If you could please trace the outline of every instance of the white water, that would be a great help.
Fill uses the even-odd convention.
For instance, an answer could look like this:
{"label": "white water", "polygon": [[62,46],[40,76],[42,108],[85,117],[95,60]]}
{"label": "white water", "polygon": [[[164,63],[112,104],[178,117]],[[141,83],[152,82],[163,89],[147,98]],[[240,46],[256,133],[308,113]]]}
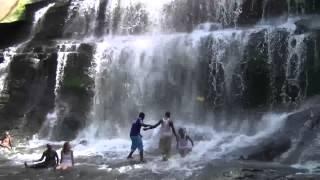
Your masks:
{"label": "white water", "polygon": [[67,62],[69,52],[58,52],[57,64],[56,79],[55,90],[54,90],[56,98],[58,95],[58,91],[60,88],[61,84],[63,80],[64,74],[64,69]]}
{"label": "white water", "polygon": [[[41,127],[39,130],[39,134],[45,138],[47,139],[51,139],[52,137],[53,129],[56,125],[58,121],[58,117],[57,115],[58,111],[57,104],[55,104],[55,109],[54,111],[47,114],[46,118]],[[56,80],[54,92],[56,101],[59,96],[59,91],[61,84],[63,80],[64,74],[64,69],[66,65],[68,57],[69,52],[58,52],[57,63]]]}
{"label": "white water", "polygon": [[55,3],[50,3],[50,4],[42,8],[35,12],[34,17],[33,25],[32,29],[32,33],[30,34],[34,35],[35,35],[35,34],[37,30],[37,28],[39,29],[40,27],[38,26],[41,26],[41,21],[42,19],[45,15],[49,9],[55,5]]}
{"label": "white water", "polygon": [[[94,61],[95,74],[91,75],[95,81],[95,93],[90,122],[87,127],[80,133],[79,138],[73,141],[76,158],[94,158],[99,155],[105,158],[105,164],[100,166],[100,170],[115,170],[122,174],[141,168],[150,169],[154,172],[158,172],[176,169],[186,171],[200,168],[202,163],[215,159],[223,158],[233,151],[244,147],[253,146],[265,137],[269,137],[282,126],[286,115],[271,115],[264,117],[258,126],[254,135],[247,135],[250,129],[248,121],[240,125],[241,120],[228,126],[222,121],[219,131],[206,125],[199,125],[196,120],[186,123],[177,117],[176,125],[186,127],[192,136],[199,134],[204,134],[204,140],[197,141],[192,153],[184,159],[175,154],[169,162],[159,163],[160,157],[153,156],[158,141],[156,132],[147,132],[144,136],[146,151],[151,160],[145,165],[110,167],[107,162],[121,161],[125,158],[130,148],[131,141],[127,138],[129,122],[133,118],[129,113],[131,106],[139,110],[151,109],[154,102],[148,102],[160,95],[157,90],[157,83],[165,81],[174,86],[180,86],[178,93],[181,97],[181,106],[176,106],[176,99],[170,99],[176,108],[173,112],[181,110],[185,113],[191,113],[198,107],[196,103],[198,97],[205,96],[198,92],[193,72],[199,60],[199,49],[203,38],[211,37],[213,41],[210,48],[214,54],[211,59],[210,68],[212,79],[211,85],[215,92],[222,91],[230,92],[230,86],[234,69],[240,62],[246,44],[251,33],[261,31],[261,26],[247,30],[235,29],[227,29],[210,32],[208,28],[190,33],[177,33],[168,35],[160,34],[133,36],[120,36],[106,37],[101,41],[96,43],[96,50]],[[24,161],[29,161],[41,155],[43,145],[50,142],[61,146],[63,142],[52,142],[35,138],[25,144],[17,145],[24,150],[8,157],[20,165]],[[121,8],[129,8],[135,3],[142,3],[153,19],[153,27],[148,32],[155,32],[160,31],[161,11],[162,7],[167,1],[152,2],[148,0],[140,1],[122,1]],[[220,17],[222,22],[229,23],[236,20],[238,15],[241,11],[240,4],[231,3],[227,0],[218,1],[217,17]],[[64,69],[67,62],[67,57],[70,52],[60,51],[58,55],[58,62],[55,92],[57,98],[64,74]],[[48,128],[48,137],[52,137],[52,129],[57,123],[57,110],[48,115],[40,132]],[[79,12],[89,13],[93,10],[96,15],[98,1],[87,0],[78,5],[82,8]],[[218,65],[222,65],[224,71],[229,73],[224,74],[226,89],[222,89],[218,81],[219,77],[213,73],[218,70]],[[186,84],[182,84],[179,79],[179,75],[174,74],[176,69],[168,70],[172,64],[178,64],[186,73],[180,73],[186,76]],[[127,24],[126,17],[128,12],[125,12],[120,22],[120,32],[136,26],[134,23]],[[122,114],[126,114],[121,121],[117,121],[111,116],[119,107]],[[291,49],[292,54],[300,51],[303,45],[300,37],[296,47]],[[88,146],[78,145],[80,139],[88,139]],[[117,5],[113,0],[109,7],[112,11]],[[155,112],[153,108],[148,118],[153,120]],[[231,49],[235,44],[239,48]],[[25,150],[31,148],[31,153]],[[239,81],[242,89],[244,85]],[[116,93],[121,92],[121,97]]]}
{"label": "white water", "polygon": [[[240,129],[235,129],[231,127],[229,131],[218,132],[208,126],[196,124],[186,124],[181,121],[176,121],[176,127],[186,127],[188,134],[195,140],[195,145],[192,152],[186,157],[182,158],[177,154],[173,144],[172,149],[173,157],[167,162],[162,162],[160,157],[157,152],[159,136],[157,130],[153,131],[142,132],[146,155],[147,163],[140,165],[128,165],[125,158],[129,151],[131,143],[129,137],[123,138],[113,138],[109,139],[103,138],[88,138],[88,144],[84,145],[78,144],[82,139],[77,139],[71,142],[76,160],[76,164],[79,164],[79,159],[88,159],[82,163],[98,166],[96,167],[103,171],[112,171],[118,173],[129,173],[141,169],[145,169],[150,170],[155,173],[160,173],[173,170],[183,172],[185,177],[192,175],[192,170],[201,169],[202,165],[215,159],[228,158],[228,154],[240,148],[254,146],[265,138],[270,136],[279,130],[283,125],[287,116],[286,114],[266,114],[256,127],[257,134],[251,135],[244,133],[248,127],[243,127]],[[24,143],[18,145],[14,148],[20,150],[6,156],[16,164],[21,164],[25,161],[29,161],[40,158],[41,154],[44,149],[45,144],[49,143],[61,147],[64,142],[52,142],[44,140],[39,140],[37,136],[34,136],[33,139],[24,144]],[[194,138],[200,135],[204,138],[201,141]],[[58,147],[58,152],[62,149]],[[137,158],[137,153],[133,156]]]}
{"label": "white water", "polygon": [[11,48],[7,48],[3,53],[4,60],[0,65],[0,93],[2,93],[6,86],[6,79],[8,75],[9,66],[11,61],[13,57],[16,53],[17,48],[15,47],[9,47]]}

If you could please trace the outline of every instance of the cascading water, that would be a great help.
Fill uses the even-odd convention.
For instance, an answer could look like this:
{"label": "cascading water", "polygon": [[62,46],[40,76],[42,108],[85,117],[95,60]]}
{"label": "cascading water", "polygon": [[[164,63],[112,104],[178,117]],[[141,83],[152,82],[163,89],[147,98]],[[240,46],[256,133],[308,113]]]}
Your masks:
{"label": "cascading water", "polygon": [[31,36],[32,36],[36,35],[34,34],[37,33],[37,28],[40,28],[41,26],[41,20],[45,15],[48,10],[56,4],[54,3],[50,3],[50,4],[46,6],[35,12],[33,25],[32,28]]}
{"label": "cascading water", "polygon": [[[5,87],[5,83],[10,63],[14,56],[18,50],[22,45],[21,44],[15,47],[11,47],[4,51],[3,53],[3,57],[4,61],[1,63],[0,68],[1,73],[0,84],[0,92],[2,92],[3,91]],[[41,19],[49,9],[51,7],[55,4],[53,3],[52,3],[47,6],[37,11],[35,14],[34,21],[33,19],[32,31],[31,35],[28,41],[24,42],[26,43],[33,38],[37,25],[40,23]],[[24,44],[23,42],[22,44]]]}
{"label": "cascading water", "polygon": [[55,96],[55,106],[54,111],[47,114],[46,119],[39,131],[39,135],[43,138],[49,139],[49,140],[53,138],[53,130],[57,125],[59,117],[59,113],[60,109],[59,104],[58,105],[60,99],[59,92],[62,82],[63,84],[64,74],[65,69],[68,59],[68,55],[77,51],[78,44],[72,44],[74,43],[66,44],[66,43],[57,46],[59,50],[57,53],[57,68],[56,75],[54,92]]}
{"label": "cascading water", "polygon": [[[73,138],[77,136],[73,143],[82,143],[74,145],[75,155],[81,162],[92,163],[101,169],[134,178],[134,171],[140,175],[140,169],[145,169],[157,174],[178,172],[188,179],[205,164],[218,159],[233,160],[246,155],[248,159],[255,156],[260,149],[278,146],[274,137],[286,130],[286,121],[291,116],[286,113],[267,113],[282,105],[300,104],[307,96],[309,78],[306,71],[310,57],[309,53],[314,42],[310,40],[312,34],[307,31],[308,27],[302,27],[297,22],[303,20],[298,14],[309,11],[304,1],[279,2],[279,9],[273,10],[275,1],[266,0],[262,2],[245,0],[187,0],[167,0],[154,2],[147,0],[72,0],[68,6],[61,35],[43,47],[33,46],[30,51],[43,59],[47,52],[56,60],[55,84],[53,89],[54,105],[47,115],[36,137],[20,147],[30,146],[36,149],[43,144],[56,139]],[[185,160],[173,155],[173,161],[158,163],[160,158],[156,157],[158,136],[157,132],[144,132],[145,148],[149,162],[145,165],[129,166],[122,159],[130,148],[128,133],[131,122],[141,110],[147,114],[145,122],[154,123],[161,118],[166,111],[171,111],[176,128],[185,127],[195,142],[194,150]],[[41,18],[51,8],[57,8],[63,5],[50,4],[36,13],[32,34],[36,36],[42,23]],[[277,156],[273,157],[271,152],[259,156],[272,161],[281,161],[288,157],[279,157],[283,150],[276,149]],[[244,27],[241,25],[247,16],[258,16],[259,19]],[[11,157],[19,162],[32,158],[23,154]],[[252,12],[260,3],[261,9]],[[250,2],[250,12],[246,12],[248,3]],[[51,142],[60,146],[62,142]],[[299,6],[307,8],[303,12]],[[49,58],[43,63],[45,68]]]}
{"label": "cascading water", "polygon": [[[227,29],[213,31],[209,28],[204,29],[200,28],[208,25],[204,24],[191,33],[154,34],[148,35],[120,36],[116,34],[129,34],[120,32],[116,33],[108,32],[113,35],[102,39],[96,45],[96,53],[94,57],[95,70],[94,74],[95,84],[95,93],[90,126],[81,133],[80,138],[85,134],[97,135],[101,137],[111,137],[126,133],[122,127],[129,127],[128,120],[134,118],[136,112],[144,110],[153,118],[159,117],[165,110],[171,110],[180,118],[191,122],[204,112],[202,108],[206,103],[216,107],[222,107],[241,102],[251,85],[246,82],[245,68],[241,67],[243,63],[247,63],[246,57],[254,55],[247,48],[249,42],[255,34],[262,33],[267,36],[276,36],[279,30],[289,34],[288,43],[294,38],[292,34],[293,30],[281,25],[276,27],[270,26],[260,26],[249,29]],[[215,6],[220,7],[215,11],[218,23],[226,24],[235,23],[241,11],[242,2],[218,1]],[[144,1],[124,2],[113,1],[107,5],[111,13],[120,9],[130,9],[136,3],[148,10],[148,7],[156,12],[162,12],[163,8],[173,2],[150,5]],[[266,64],[272,64],[277,59],[273,59],[272,54],[277,50],[273,46],[277,39],[273,38],[263,41],[258,43],[266,43],[260,48],[266,48]],[[131,24],[136,21],[125,18],[127,11],[122,11],[118,26],[111,24],[109,28],[119,27],[124,28],[125,24],[131,27],[136,26]],[[292,61],[292,54],[299,49],[303,48],[303,43],[299,41],[296,47],[288,49],[288,59]],[[297,66],[296,79],[300,74],[298,69],[302,70],[304,54],[299,52],[300,66]],[[289,66],[284,63],[286,81],[293,82],[287,72],[294,67]],[[162,19],[161,13],[147,13],[149,19]],[[145,33],[153,32],[153,27]],[[201,119],[206,122],[206,114]],[[281,89],[285,89],[285,81]],[[305,37],[301,34],[301,40]]]}
{"label": "cascading water", "polygon": [[[116,34],[131,34],[122,32],[125,26],[134,27],[133,22],[123,17],[127,15],[124,11],[116,27],[123,28],[116,33],[109,32],[112,36],[108,35],[97,43],[94,59],[94,69],[93,76],[95,83],[94,90],[95,94],[89,124],[79,135],[79,139],[103,138],[107,137],[112,139],[125,136],[130,120],[134,118],[137,112],[146,111],[149,120],[161,118],[163,112],[170,110],[175,116],[176,123],[181,126],[181,122],[192,124],[196,121],[203,122],[212,121],[203,108],[208,105],[218,108],[237,106],[243,106],[243,99],[247,98],[247,92],[253,88],[247,79],[249,75],[244,64],[259,62],[266,65],[266,71],[278,61],[277,56],[278,48],[275,43],[289,44],[295,38],[302,37],[294,48],[288,46],[287,53],[288,60],[292,59],[292,54],[299,54],[299,65],[293,68],[297,69],[295,78],[300,78],[304,67],[303,62],[304,55],[303,51],[305,35],[294,35],[295,25],[291,23],[275,26],[261,25],[248,29],[223,29],[215,24],[199,24],[192,33],[175,33],[167,34],[159,32],[155,34],[152,28],[148,30],[142,35],[121,36]],[[252,137],[246,134],[255,132],[254,126],[245,125],[246,120],[236,120],[230,123],[220,119],[214,119],[222,123],[214,123],[218,132],[222,129],[243,133],[241,142],[253,141],[257,143],[267,136],[275,132],[262,136],[256,134]],[[230,3],[229,1],[220,1],[215,5],[220,7],[216,12],[217,21],[223,24],[235,24],[238,16],[241,12],[241,2]],[[282,75],[286,78],[279,89],[272,90],[270,95],[277,96],[279,90],[281,95],[288,96],[287,83],[291,85],[292,81],[288,73],[293,67],[284,62],[281,67],[287,69]],[[204,142],[211,148],[222,148],[226,146],[234,150],[241,147],[230,145],[209,142]],[[107,6],[115,11],[119,9],[128,9],[128,4],[116,4]],[[279,83],[272,76],[266,75],[270,82],[266,82],[267,86],[273,82]],[[232,135],[220,138],[230,141],[238,141]],[[153,13],[149,19],[163,19],[157,13]],[[232,151],[224,150],[217,158],[225,155]],[[280,42],[278,38],[286,34],[285,42]],[[148,7],[148,4],[139,1],[143,7]],[[261,56],[261,59],[256,58],[250,61],[252,56]],[[257,34],[262,35],[262,39],[255,39]],[[263,99],[263,103],[271,100],[267,97]],[[111,24],[108,29],[114,29],[115,25]],[[256,51],[249,48],[262,48]],[[155,144],[149,140],[150,147]],[[285,119],[280,117],[273,116],[273,118]],[[101,148],[99,142],[96,148]],[[249,145],[244,142],[243,147]],[[250,45],[258,40],[257,44]],[[123,146],[122,141],[120,142],[119,146]],[[156,8],[161,12],[161,7]],[[154,28],[159,30],[158,25]],[[279,129],[282,124],[278,124]],[[278,87],[270,85],[274,88]],[[119,151],[123,151],[120,147]]]}
{"label": "cascading water", "polygon": [[8,67],[12,58],[15,54],[16,52],[16,48],[12,47],[10,48],[9,48],[3,52],[3,61],[0,65],[0,73],[1,71],[0,80],[0,93],[2,93],[5,88],[5,84],[8,72]]}

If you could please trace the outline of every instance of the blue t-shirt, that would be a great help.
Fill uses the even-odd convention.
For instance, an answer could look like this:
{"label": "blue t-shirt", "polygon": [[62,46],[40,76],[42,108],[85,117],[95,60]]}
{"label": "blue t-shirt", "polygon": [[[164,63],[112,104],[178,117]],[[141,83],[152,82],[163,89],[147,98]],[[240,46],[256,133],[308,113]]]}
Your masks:
{"label": "blue t-shirt", "polygon": [[132,126],[130,132],[130,136],[140,136],[140,132],[142,125],[143,120],[140,118],[138,118],[134,123],[133,121]]}

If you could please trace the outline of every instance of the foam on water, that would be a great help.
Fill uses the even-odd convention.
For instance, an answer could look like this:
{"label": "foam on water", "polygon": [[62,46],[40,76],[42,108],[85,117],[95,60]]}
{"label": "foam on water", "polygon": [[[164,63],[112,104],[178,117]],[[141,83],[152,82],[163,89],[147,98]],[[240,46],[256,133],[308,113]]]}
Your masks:
{"label": "foam on water", "polygon": [[[234,130],[219,132],[208,126],[204,126],[192,124],[186,124],[180,121],[175,122],[177,128],[182,126],[186,128],[188,133],[192,138],[200,134],[202,139],[194,139],[195,145],[192,152],[184,158],[181,158],[179,154],[176,154],[175,146],[172,146],[173,156],[166,162],[161,161],[161,157],[158,153],[158,131],[150,131],[142,132],[144,137],[144,143],[147,161],[145,164],[128,165],[126,157],[130,150],[131,142],[129,138],[95,138],[92,136],[79,138],[71,142],[74,152],[76,164],[80,163],[76,161],[80,158],[82,163],[88,163],[97,166],[97,169],[104,171],[115,171],[119,173],[129,173],[136,170],[143,169],[147,169],[155,173],[162,173],[170,170],[182,172],[186,177],[191,176],[193,171],[203,168],[204,164],[216,159],[222,159],[230,153],[242,147],[248,147],[253,146],[263,138],[270,136],[281,128],[287,116],[286,114],[268,114],[263,117],[261,121],[256,127],[257,134],[253,135],[249,135],[238,130]],[[35,135],[31,140],[17,145],[13,153],[7,154],[7,157],[15,164],[21,165],[24,161],[28,162],[39,158],[45,149],[45,145],[49,143],[57,147],[59,156],[61,148],[64,142],[56,142],[40,139]],[[87,145],[79,144],[83,139],[87,140]],[[103,159],[96,162],[96,157],[100,157]],[[137,154],[133,155],[137,158]]]}
{"label": "foam on water", "polygon": [[[110,169],[116,170],[122,173],[126,173],[136,169],[144,168],[152,170],[154,172],[163,172],[167,170],[177,170],[181,171],[194,170],[200,167],[205,163],[215,159],[220,159],[232,152],[240,148],[253,146],[264,138],[270,136],[281,128],[287,116],[286,114],[269,114],[264,116],[256,128],[257,133],[254,135],[248,135],[241,132],[241,130],[235,130],[227,132],[219,132],[210,127],[192,124],[183,124],[187,129],[191,137],[201,134],[206,137],[201,140],[195,140],[195,145],[191,154],[184,158],[180,158],[179,154],[174,154],[168,162],[162,162],[160,156],[153,156],[157,152],[158,140],[158,136],[157,131],[151,132],[143,132],[146,157],[149,161],[145,164],[134,167],[125,165],[125,164],[118,167],[112,167],[108,166],[108,162],[123,161],[130,149],[131,142],[130,142],[129,138],[93,139],[91,135],[88,139],[88,145],[85,146],[74,142],[80,142],[81,138],[73,142],[75,143],[74,149],[76,157],[86,157],[88,158],[96,156],[100,156],[105,157],[105,163],[98,168],[100,169],[110,171]],[[177,127],[182,126],[181,122],[177,121]],[[176,152],[174,145],[172,148],[173,152]],[[151,156],[151,161],[147,158]]]}

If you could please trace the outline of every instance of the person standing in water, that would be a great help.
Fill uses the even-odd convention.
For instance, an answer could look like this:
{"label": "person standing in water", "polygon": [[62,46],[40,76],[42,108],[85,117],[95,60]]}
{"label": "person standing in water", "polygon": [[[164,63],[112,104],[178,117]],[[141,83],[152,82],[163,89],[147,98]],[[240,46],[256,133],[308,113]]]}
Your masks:
{"label": "person standing in water", "polygon": [[170,112],[166,112],[165,115],[165,117],[159,121],[159,122],[154,125],[150,127],[144,128],[144,130],[154,129],[160,125],[161,125],[160,131],[160,135],[159,148],[161,151],[162,156],[164,161],[168,160],[168,159],[170,156],[171,147],[172,139],[172,134],[175,136],[178,141],[177,137],[173,122],[172,121],[170,118],[171,115]]}
{"label": "person standing in water", "polygon": [[127,157],[128,159],[132,159],[132,156],[135,150],[138,148],[140,156],[140,161],[143,162],[144,162],[143,151],[143,143],[141,133],[140,134],[141,127],[151,127],[151,125],[144,124],[143,121],[145,117],[145,115],[142,111],[141,113],[140,111],[139,116],[132,124],[130,132],[130,136],[132,143],[131,147],[131,151]]}
{"label": "person standing in water", "polygon": [[58,155],[56,151],[51,148],[53,147],[49,144],[47,144],[47,150],[43,152],[42,156],[39,160],[31,161],[34,162],[39,162],[45,159],[44,162],[38,163],[39,164],[28,165],[26,162],[24,163],[26,168],[42,169],[43,168],[55,168],[57,164],[58,166],[59,160],[59,159]]}
{"label": "person standing in water", "polygon": [[[179,134],[178,139],[178,147],[179,155],[180,153],[181,157],[185,157],[190,151],[191,153],[192,148],[194,145],[193,141],[187,134],[185,129],[183,128],[179,128],[178,133]],[[191,147],[188,145],[188,141],[190,141],[192,146]]]}
{"label": "person standing in water", "polygon": [[60,170],[60,169],[62,170],[66,170],[70,168],[74,167],[74,163],[73,150],[72,152],[71,147],[69,142],[65,142],[63,146],[63,149],[61,150],[61,154],[60,158],[61,156],[60,165],[55,169]]}
{"label": "person standing in water", "polygon": [[12,150],[12,139],[8,131],[6,131],[3,138],[0,140],[0,147],[7,148],[8,150]]}

